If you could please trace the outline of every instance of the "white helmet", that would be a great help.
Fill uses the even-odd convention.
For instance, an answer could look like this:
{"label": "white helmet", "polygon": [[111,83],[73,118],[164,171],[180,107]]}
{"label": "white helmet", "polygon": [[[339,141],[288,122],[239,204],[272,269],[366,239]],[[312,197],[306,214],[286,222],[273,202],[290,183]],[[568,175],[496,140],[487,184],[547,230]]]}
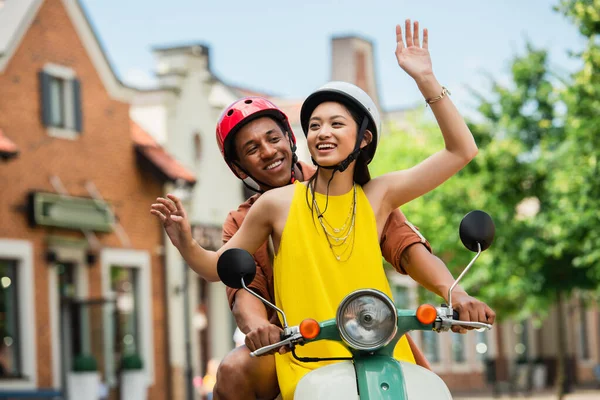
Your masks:
{"label": "white helmet", "polygon": [[[336,101],[365,114],[369,121],[368,128],[373,133],[373,145],[369,146],[370,150],[370,154],[368,154],[368,161],[370,162],[374,156],[380,134],[381,126],[381,120],[379,112],[375,103],[367,93],[357,86],[348,82],[336,81],[332,81],[321,87],[308,96],[302,105],[300,115],[301,125],[306,137],[308,130],[308,123],[313,112],[321,103],[328,101]],[[363,136],[362,135],[356,139],[358,147]]]}

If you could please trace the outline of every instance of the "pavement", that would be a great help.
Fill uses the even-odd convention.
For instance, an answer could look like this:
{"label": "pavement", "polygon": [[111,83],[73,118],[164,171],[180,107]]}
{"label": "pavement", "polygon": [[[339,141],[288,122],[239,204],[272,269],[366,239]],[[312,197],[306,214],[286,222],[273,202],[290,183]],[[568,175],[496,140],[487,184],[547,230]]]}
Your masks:
{"label": "pavement", "polygon": [[[452,398],[455,400],[480,400],[513,399],[544,400],[556,400],[557,398],[555,391],[546,391],[539,393],[533,393],[529,396],[521,394],[519,395],[513,395],[503,394],[495,397],[491,394],[456,395]],[[565,395],[564,400],[600,400],[600,389],[593,390],[587,389],[589,390],[576,390],[575,392]]]}

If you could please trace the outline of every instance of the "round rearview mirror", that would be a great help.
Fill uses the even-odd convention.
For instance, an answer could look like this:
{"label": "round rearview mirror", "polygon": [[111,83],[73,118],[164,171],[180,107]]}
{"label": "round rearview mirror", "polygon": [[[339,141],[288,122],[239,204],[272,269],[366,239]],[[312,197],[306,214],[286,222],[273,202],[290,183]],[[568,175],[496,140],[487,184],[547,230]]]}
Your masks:
{"label": "round rearview mirror", "polygon": [[245,250],[237,248],[231,248],[222,253],[218,260],[217,267],[217,271],[220,279],[226,286],[237,289],[243,288],[241,280],[243,278],[246,286],[252,282],[256,273],[256,265],[253,256]]}
{"label": "round rearview mirror", "polygon": [[482,251],[490,247],[493,241],[495,233],[495,226],[491,217],[483,211],[475,210],[468,213],[462,220],[460,224],[459,233],[461,241],[466,248],[474,252],[478,252],[478,248],[477,244],[479,243]]}

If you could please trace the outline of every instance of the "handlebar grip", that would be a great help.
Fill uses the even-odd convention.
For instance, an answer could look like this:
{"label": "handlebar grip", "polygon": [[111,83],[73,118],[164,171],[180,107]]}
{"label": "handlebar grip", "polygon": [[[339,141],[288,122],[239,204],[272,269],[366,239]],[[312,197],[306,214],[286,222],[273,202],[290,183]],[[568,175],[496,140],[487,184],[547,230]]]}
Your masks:
{"label": "handlebar grip", "polygon": [[459,315],[458,311],[454,310],[453,311],[453,319],[455,320],[459,320]]}

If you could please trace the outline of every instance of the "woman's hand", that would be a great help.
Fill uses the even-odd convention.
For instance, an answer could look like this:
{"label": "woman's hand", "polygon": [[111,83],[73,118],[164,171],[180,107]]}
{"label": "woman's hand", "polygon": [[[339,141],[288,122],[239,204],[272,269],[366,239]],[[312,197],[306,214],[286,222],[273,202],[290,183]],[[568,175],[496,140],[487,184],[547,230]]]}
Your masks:
{"label": "woman's hand", "polygon": [[397,47],[395,53],[399,66],[405,71],[418,83],[433,76],[432,64],[430,55],[428,49],[428,29],[423,29],[423,42],[421,47],[419,35],[419,25],[418,21],[414,21],[414,28],[411,28],[411,22],[408,18],[405,22],[405,35],[406,45],[402,37],[402,29],[400,25],[396,25],[396,35]]}

